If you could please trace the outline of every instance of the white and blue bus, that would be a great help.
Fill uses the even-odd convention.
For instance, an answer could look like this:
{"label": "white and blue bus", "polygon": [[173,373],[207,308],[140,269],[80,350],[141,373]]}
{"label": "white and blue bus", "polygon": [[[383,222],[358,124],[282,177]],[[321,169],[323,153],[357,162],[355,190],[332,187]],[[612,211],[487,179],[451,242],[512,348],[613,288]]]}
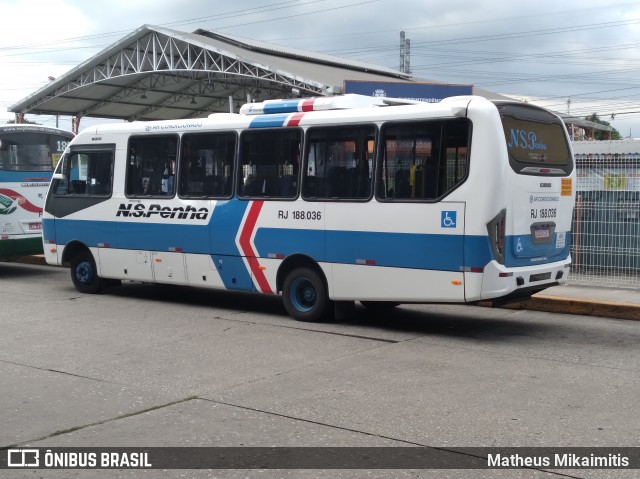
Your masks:
{"label": "white and blue bus", "polygon": [[332,314],[334,304],[359,302],[368,307],[388,307],[404,303],[444,302],[467,303],[525,297],[550,286],[566,282],[570,264],[570,230],[574,200],[574,165],[570,143],[562,120],[544,109],[517,102],[494,102],[474,96],[448,98],[437,104],[412,104],[355,95],[272,101],[244,105],[239,114],[213,114],[203,119],[112,124],[87,128],[69,145],[50,185],[43,222],[46,260],[51,264],[70,264],[72,281],[80,292],[95,293],[122,280],[163,283],[281,295],[288,314],[299,320],[318,321]]}
{"label": "white and blue bus", "polygon": [[42,253],[42,213],[46,194],[53,171],[62,154],[73,137],[72,133],[57,129],[30,124],[8,124],[0,126],[0,258]]}

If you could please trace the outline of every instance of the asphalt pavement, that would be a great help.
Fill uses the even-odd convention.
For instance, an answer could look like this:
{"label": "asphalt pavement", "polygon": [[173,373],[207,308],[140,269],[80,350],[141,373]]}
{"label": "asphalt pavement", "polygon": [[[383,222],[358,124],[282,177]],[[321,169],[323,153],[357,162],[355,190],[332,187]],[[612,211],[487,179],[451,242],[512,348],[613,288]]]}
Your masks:
{"label": "asphalt pavement", "polygon": [[422,448],[454,455],[456,469],[427,468],[379,469],[368,467],[331,469],[326,461],[318,468],[199,468],[190,460],[174,471],[154,463],[154,470],[0,469],[0,478],[92,479],[141,477],[245,479],[388,478],[558,478],[608,479],[637,477],[636,470],[528,468],[498,470],[475,466],[462,468],[463,447],[531,448],[536,447],[625,447],[637,444],[637,399],[640,395],[640,322],[610,319],[605,308],[630,304],[634,292],[575,287],[552,288],[528,304],[559,305],[567,312],[570,305],[582,304],[601,317],[455,305],[405,305],[390,314],[374,314],[359,306],[346,320],[323,323],[300,323],[288,318],[279,298],[130,282],[105,295],[81,295],[72,286],[67,269],[43,265],[34,258],[3,264],[2,314],[0,318],[0,449],[61,448],[194,448],[301,447]]}

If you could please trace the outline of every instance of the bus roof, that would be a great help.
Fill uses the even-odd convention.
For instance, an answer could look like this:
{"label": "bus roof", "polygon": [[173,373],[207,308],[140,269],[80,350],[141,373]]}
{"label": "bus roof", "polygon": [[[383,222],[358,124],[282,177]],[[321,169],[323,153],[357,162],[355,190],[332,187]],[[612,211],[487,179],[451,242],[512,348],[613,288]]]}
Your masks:
{"label": "bus roof", "polygon": [[64,135],[72,137],[75,135],[72,132],[65,130],[57,128],[45,126],[34,124],[24,124],[20,123],[18,124],[6,124],[0,125],[0,133],[14,133],[19,132],[38,133],[53,134]]}
{"label": "bus roof", "polygon": [[[268,100],[258,103],[249,103],[242,106],[240,113],[213,113],[204,118],[146,121],[137,121],[129,123],[109,123],[90,126],[82,130],[79,135],[110,133],[152,133],[194,131],[209,127],[248,128],[256,118],[261,116],[265,118],[260,127],[275,126],[283,126],[278,124],[277,115],[292,115],[306,113],[318,113],[326,119],[331,111],[353,112],[347,115],[351,118],[358,116],[357,110],[374,109],[380,107],[390,111],[392,107],[425,109],[439,116],[446,115],[457,117],[465,116],[471,100],[488,104],[493,103],[480,96],[460,96],[448,97],[437,103],[384,97],[375,97],[353,94],[335,96],[292,99]],[[371,110],[366,115],[371,119]],[[269,122],[269,117],[273,118],[274,122]],[[257,123],[253,123],[253,128],[257,128]]]}
{"label": "bus roof", "polygon": [[356,94],[346,94],[344,95],[324,97],[315,97],[299,99],[286,99],[266,100],[262,102],[254,103],[248,103],[242,106],[240,110],[240,114],[245,115],[254,115],[288,113],[361,108],[375,106],[381,106],[415,104],[424,104],[424,102],[394,98],[378,97],[374,97]]}

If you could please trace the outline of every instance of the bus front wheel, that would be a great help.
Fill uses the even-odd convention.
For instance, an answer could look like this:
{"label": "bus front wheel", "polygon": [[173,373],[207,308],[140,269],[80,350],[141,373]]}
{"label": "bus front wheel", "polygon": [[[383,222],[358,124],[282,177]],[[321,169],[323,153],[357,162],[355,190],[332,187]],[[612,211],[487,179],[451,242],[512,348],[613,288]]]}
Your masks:
{"label": "bus front wheel", "polygon": [[283,302],[286,310],[293,318],[300,321],[315,322],[327,319],[331,303],[328,297],[327,290],[323,278],[313,269],[306,267],[300,267],[290,272],[286,277],[283,286]]}
{"label": "bus front wheel", "polygon": [[70,263],[71,271],[71,278],[75,287],[79,292],[91,294],[99,293],[103,288],[103,280],[98,276],[95,261],[92,255],[89,251],[82,251],[74,256]]}

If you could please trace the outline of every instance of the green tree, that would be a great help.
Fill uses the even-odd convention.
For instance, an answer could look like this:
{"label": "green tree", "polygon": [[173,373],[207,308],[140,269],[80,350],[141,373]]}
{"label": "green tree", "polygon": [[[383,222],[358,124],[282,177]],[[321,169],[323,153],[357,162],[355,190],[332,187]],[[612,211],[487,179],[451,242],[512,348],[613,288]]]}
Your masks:
{"label": "green tree", "polygon": [[[601,119],[596,112],[585,118],[586,120],[603,125],[607,126],[611,126],[609,122]],[[620,134],[614,127],[611,132],[611,140],[618,140],[622,138]],[[595,130],[594,135],[595,140],[603,140],[603,130]]]}

